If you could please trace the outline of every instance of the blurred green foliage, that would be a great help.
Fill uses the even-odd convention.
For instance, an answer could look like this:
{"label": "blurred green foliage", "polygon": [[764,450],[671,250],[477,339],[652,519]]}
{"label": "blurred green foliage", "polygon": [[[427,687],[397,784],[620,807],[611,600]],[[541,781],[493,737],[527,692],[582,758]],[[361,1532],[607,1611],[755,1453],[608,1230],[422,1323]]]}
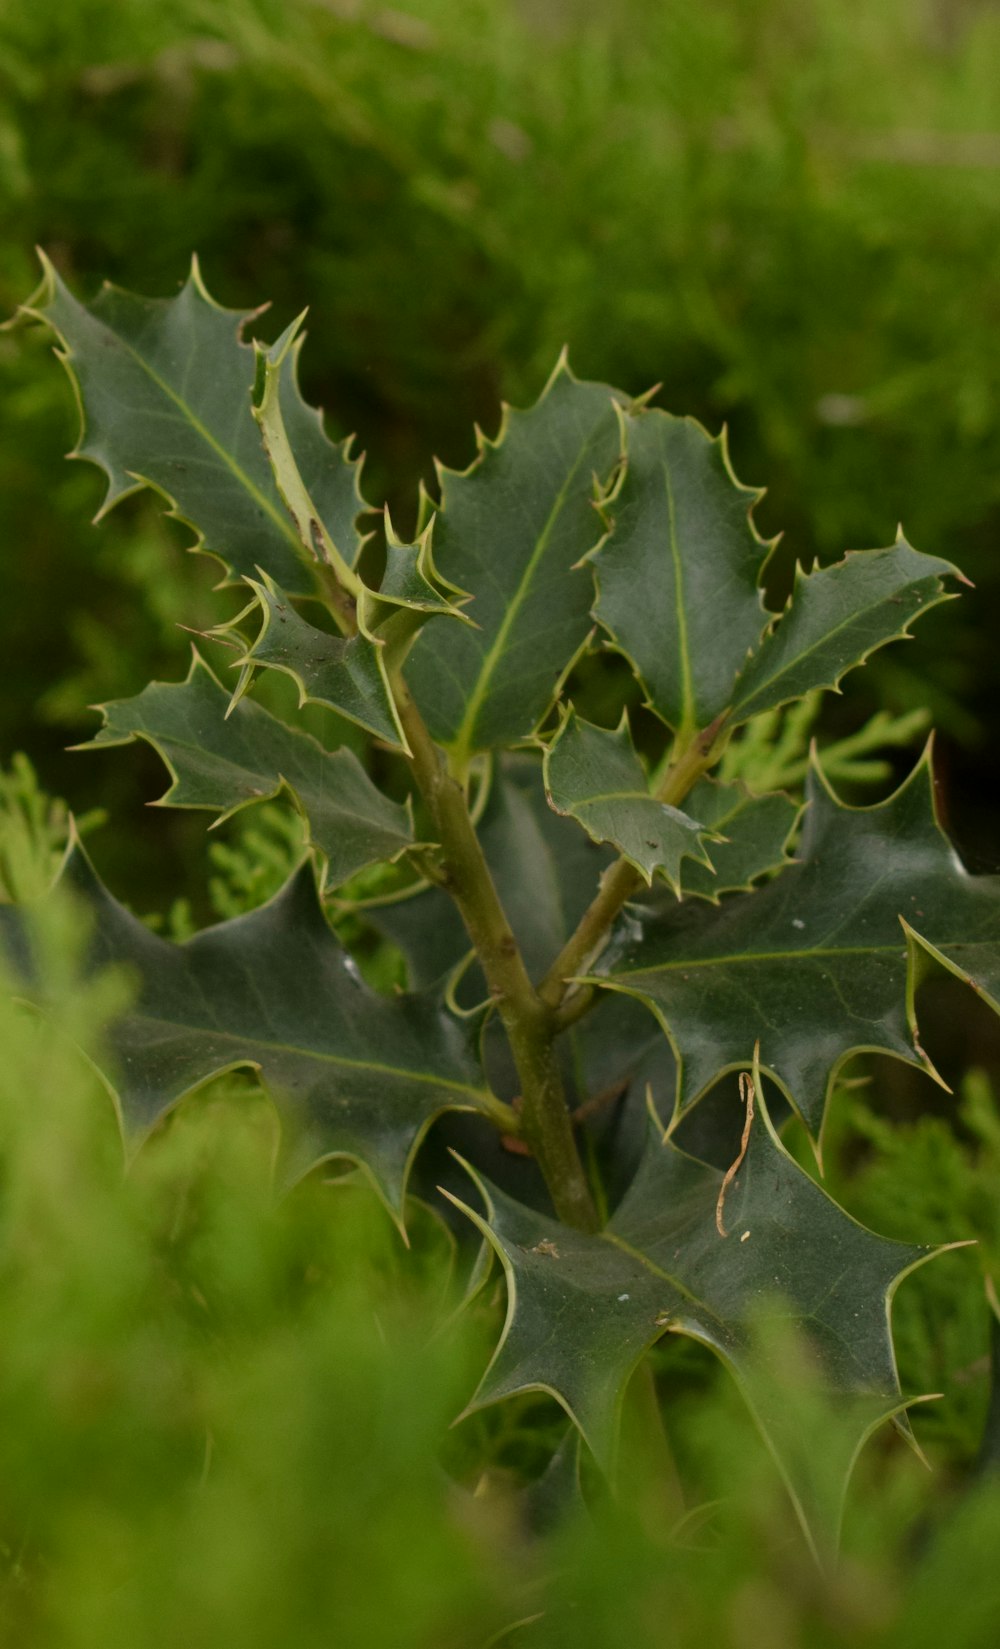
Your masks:
{"label": "blurred green foliage", "polygon": [[[414,484],[436,452],[452,464],[468,461],[470,419],[495,422],[497,397],[533,398],[565,341],[578,371],[640,390],[659,377],[666,405],[730,427],[737,472],[770,485],[762,525],[787,529],[775,593],[792,558],[890,542],[900,518],[917,546],[954,558],[979,584],[977,597],[936,614],[919,641],[872,666],[833,722],[839,738],[878,706],[897,713],[927,703],[955,746],[960,841],[992,851],[964,775],[979,761],[998,685],[992,634],[1000,595],[993,545],[1000,516],[1000,84],[995,73],[1000,14],[983,1],[721,0],[702,8],[635,0],[601,8],[586,0],[427,0],[391,7],[366,0],[52,0],[9,0],[0,19],[0,307],[10,311],[34,284],[30,245],[39,240],[82,287],[105,275],[143,292],[174,290],[196,246],[211,289],[234,306],[274,299],[273,331],[308,301],[313,315],[305,383],[338,434],[355,425],[372,454],[368,491],[407,524]],[[74,436],[72,398],[38,342],[0,341],[0,486],[8,518],[4,658],[18,686],[0,713],[0,751],[21,745],[43,759],[57,789],[134,808],[137,787],[119,761],[70,782],[54,750],[81,726],[83,706],[184,668],[178,621],[200,628],[217,612],[210,565],[187,558],[150,505],[131,505],[95,532],[80,525],[100,502],[100,477],[56,463]],[[190,839],[181,820],[164,832],[180,860]],[[131,873],[157,875],[139,847]]]}

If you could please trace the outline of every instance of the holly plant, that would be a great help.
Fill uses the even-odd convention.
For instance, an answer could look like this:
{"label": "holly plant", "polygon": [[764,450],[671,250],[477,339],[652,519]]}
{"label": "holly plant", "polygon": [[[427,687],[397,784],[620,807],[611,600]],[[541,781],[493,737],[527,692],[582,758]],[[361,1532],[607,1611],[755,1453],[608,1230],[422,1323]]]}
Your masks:
{"label": "holly plant", "polygon": [[[439,467],[435,491],[420,490],[412,543],[366,503],[350,441],[334,444],[298,389],[301,317],[269,347],[243,339],[245,319],[211,300],[196,267],[175,299],[150,301],[109,286],[86,308],[47,264],[22,318],[50,329],[82,403],[83,431],[76,453],[107,473],[106,509],[143,486],[156,489],[246,599],[215,633],[232,667],[224,682],[195,650],[187,678],[105,705],[96,747],[148,741],[172,776],[162,804],[223,817],[283,793],[302,814],[307,854],[269,902],[175,944],[149,930],[104,888],[77,842],[60,874],[90,913],[90,966],[125,966],[135,994],[110,1034],[106,1063],[127,1140],[140,1138],[185,1096],[225,1070],[256,1070],[282,1114],[281,1185],[334,1158],[358,1165],[404,1229],[409,1185],[444,1179],[448,1207],[499,1256],[507,1284],[507,1323],[472,1406],[540,1388],[559,1399],[597,1463],[612,1472],[622,1398],[635,1369],[662,1335],[686,1335],[714,1350],[738,1383],[816,1546],[834,1537],[850,1465],[873,1428],[923,1394],[899,1390],[888,1315],[896,1284],[932,1251],[879,1237],[853,1221],[788,1153],[778,1129],[794,1112],[819,1151],[829,1093],[846,1060],[865,1049],[931,1070],[918,1038],[913,995],[927,969],[943,965],[996,1006],[1000,993],[1000,880],[968,875],[937,824],[930,754],[887,802],[845,806],[813,760],[804,803],[711,776],[741,728],[827,688],[947,597],[957,569],[904,540],[797,574],[782,611],[767,608],[762,583],[772,549],[752,523],[758,493],[735,480],[723,437],[601,383],[578,381],[562,358],[534,407],[511,411],[464,472]],[[817,1481],[768,1324],[793,1331],[828,1401],[837,1472]],[[375,990],[334,930],[352,912],[405,963],[406,989]],[[26,995],[40,997],[28,919],[8,905],[0,930]],[[275,671],[294,682],[300,706],[324,705],[344,742],[327,749],[275,693]],[[440,1146],[460,1141],[460,1166]]]}

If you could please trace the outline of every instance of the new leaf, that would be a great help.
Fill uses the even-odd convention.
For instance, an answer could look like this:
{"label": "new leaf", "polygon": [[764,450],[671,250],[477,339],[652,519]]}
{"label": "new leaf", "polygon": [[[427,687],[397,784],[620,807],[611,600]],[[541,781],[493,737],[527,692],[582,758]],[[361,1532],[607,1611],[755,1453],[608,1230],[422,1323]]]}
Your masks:
{"label": "new leaf", "polygon": [[[344,639],[322,631],[297,612],[286,592],[265,575],[262,580],[246,579],[255,597],[254,603],[234,619],[211,632],[215,638],[239,649],[242,672],[234,697],[242,698],[257,667],[276,669],[292,677],[298,689],[300,706],[309,701],[328,706],[374,735],[396,746],[404,743],[393,702],[386,683],[379,649],[363,634]],[[247,643],[238,627],[253,614],[259,615],[260,629],[255,641]]]}

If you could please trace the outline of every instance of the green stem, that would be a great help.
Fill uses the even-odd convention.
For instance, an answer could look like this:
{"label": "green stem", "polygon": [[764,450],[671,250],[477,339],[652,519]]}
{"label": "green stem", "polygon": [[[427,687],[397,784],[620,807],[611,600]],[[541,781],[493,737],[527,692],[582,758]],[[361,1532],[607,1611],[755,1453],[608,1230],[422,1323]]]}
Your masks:
{"label": "green stem", "polygon": [[[574,981],[605,943],[612,924],[628,899],[642,884],[642,877],[623,856],[613,863],[603,875],[597,894],[583,915],[576,929],[552,964],[538,988],[539,997],[558,1014]],[[714,764],[714,749],[723,721],[721,716],[704,730],[696,734],[677,756],[657,789],[657,798],[668,805],[679,806],[699,778]],[[560,1021],[561,1029],[581,1015],[575,1012]]]}
{"label": "green stem", "polygon": [[579,1157],[553,1045],[557,1028],[553,1013],[532,986],[471,821],[463,789],[449,773],[399,670],[390,677],[400,722],[409,746],[412,771],[437,833],[444,854],[437,879],[455,901],[474,946],[509,1041],[521,1085],[522,1134],[539,1163],[559,1219],[584,1231],[598,1228],[597,1211]]}

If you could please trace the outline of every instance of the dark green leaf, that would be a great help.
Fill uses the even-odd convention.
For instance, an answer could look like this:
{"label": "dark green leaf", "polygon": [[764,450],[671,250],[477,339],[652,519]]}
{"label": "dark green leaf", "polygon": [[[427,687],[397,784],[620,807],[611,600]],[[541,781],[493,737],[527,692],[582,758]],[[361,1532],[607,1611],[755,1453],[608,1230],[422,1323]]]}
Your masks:
{"label": "dark green leaf", "polygon": [[[299,1174],[324,1157],[345,1156],[360,1162],[398,1216],[413,1155],[432,1120],[446,1108],[477,1109],[492,1102],[463,1033],[433,993],[387,998],[370,991],[328,927],[319,903],[311,866],[305,864],[267,906],[202,932],[181,946],[169,944],[134,918],[102,887],[81,849],[76,848],[61,879],[80,898],[92,919],[91,967],[123,966],[132,978],[136,999],[108,1033],[110,1068],[128,1135],[147,1131],[177,1100],[221,1072],[246,1066],[257,1069],[290,1120],[286,1173]],[[15,907],[0,907],[0,941],[17,963],[27,949],[22,911]]]}
{"label": "dark green leaf", "polygon": [[[841,1064],[853,1052],[868,1048],[927,1068],[917,1037],[912,991],[930,954],[970,981],[995,1005],[1000,994],[1000,877],[969,877],[935,821],[929,754],[895,795],[875,808],[842,807],[813,769],[800,858],[765,888],[729,899],[716,911],[694,903],[644,921],[640,910],[626,920],[593,981],[642,999],[660,1019],[678,1055],[678,1107],[687,1107],[725,1071],[740,1067],[759,1038],[762,1062],[815,1133],[821,1126],[826,1096]],[[910,924],[911,967],[901,918]]]}
{"label": "dark green leaf", "polygon": [[786,863],[786,847],[800,809],[793,799],[780,791],[755,796],[739,782],[725,783],[706,778],[699,781],[686,800],[686,809],[708,829],[725,839],[713,841],[709,851],[713,869],[707,869],[696,863],[685,863],[681,877],[683,895],[694,894],[716,901],[722,893],[748,890],[756,879]]}
{"label": "dark green leaf", "polygon": [[[97,463],[109,478],[102,514],[123,497],[147,483],[169,498],[175,514],[195,527],[198,548],[218,558],[230,572],[253,575],[262,567],[292,592],[309,595],[317,588],[314,573],[277,491],[250,410],[255,371],[254,351],[239,338],[246,315],[216,306],[203,285],[196,263],[176,299],[142,299],[106,284],[89,308],[77,302],[44,257],[44,279],[24,312],[42,320],[58,337],[61,355],[77,387],[85,424],[75,455]],[[358,465],[348,460],[349,443],[334,447],[325,436],[320,417],[303,403],[295,381],[295,356],[290,353],[284,366],[283,391],[289,430],[297,446],[303,473],[323,518],[331,521],[355,552],[360,542],[352,523],[363,503],[358,487]]]}
{"label": "dark green leaf", "polygon": [[785,611],[776,620],[737,681],[730,720],[734,726],[819,688],[834,688],[844,675],[884,644],[907,634],[909,623],[949,597],[941,580],[957,571],[950,563],[915,551],[901,537],[887,549],[848,554],[843,561],[806,575],[797,567],[794,590]]}
{"label": "dark green leaf", "polygon": [[221,819],[252,803],[272,797],[287,786],[307,819],[311,838],[327,860],[327,879],[335,886],[369,865],[397,858],[414,843],[409,811],[385,797],[368,777],[355,755],[346,748],[330,754],[310,735],[287,725],[253,702],[242,698],[227,717],[228,696],[196,652],[186,681],[175,684],[152,683],[136,697],[102,706],[105,723],[90,746],[119,745],[140,737],[152,744],[169,769],[174,782],[159,804],[218,812]]}
{"label": "dark green leaf", "polygon": [[[298,688],[300,705],[310,701],[326,705],[391,744],[401,745],[405,742],[397,723],[394,704],[384,676],[381,648],[361,634],[346,640],[319,629],[297,612],[286,592],[265,575],[261,580],[246,579],[256,598],[256,606],[239,614],[236,619],[212,632],[215,637],[242,650],[237,663],[244,667],[235,695],[242,698],[256,667],[277,669],[291,676]],[[239,627],[253,611],[259,612],[261,627],[256,640],[247,644]]]}
{"label": "dark green leaf", "polygon": [[700,841],[704,826],[678,809],[660,802],[650,794],[647,778],[633,745],[626,716],[616,732],[581,721],[571,710],[545,757],[545,783],[550,802],[556,812],[577,819],[594,841],[613,845],[650,884],[658,870],[675,890],[679,887],[681,858],[693,858],[709,869],[712,863]]}
{"label": "dark green leaf", "polygon": [[465,473],[441,469],[441,506],[434,523],[434,563],[444,581],[473,597],[467,614],[478,628],[452,629],[445,649],[433,630],[419,636],[407,665],[407,678],[434,737],[451,749],[456,766],[462,768],[472,753],[527,738],[552,704],[561,680],[591,630],[592,574],[575,564],[600,540],[601,524],[593,506],[594,478],[605,483],[619,460],[620,438],[613,391],[605,385],[577,382],[561,360],[539,402],[528,411],[505,410],[504,426],[496,442],[480,438],[480,456]]}
{"label": "dark green leaf", "polygon": [[[899,1279],[934,1252],[880,1238],[854,1222],[787,1156],[759,1099],[746,1156],[725,1194],[723,1237],[716,1222],[723,1173],[684,1154],[655,1134],[649,1141],[638,1175],[606,1230],[595,1237],[577,1233],[523,1207],[485,1184],[486,1218],[467,1210],[498,1252],[507,1276],[509,1302],[503,1338],[472,1404],[473,1408],[529,1389],[547,1389],[558,1396],[602,1462],[612,1461],[623,1390],[643,1352],[666,1331],[693,1337],[716,1352],[735,1376],[788,1483],[809,1534],[820,1545],[834,1540],[847,1477],[860,1445],[880,1421],[902,1409],[888,1322],[888,1305]],[[831,1490],[814,1482],[777,1365],[769,1362],[767,1330],[778,1325],[799,1329],[841,1425],[839,1471]]]}
{"label": "dark green leaf", "polygon": [[758,582],[770,549],[754,530],[749,511],[762,494],[737,482],[730,467],[724,436],[713,440],[697,422],[655,410],[640,410],[623,416],[628,461],[622,484],[612,503],[612,531],[594,556],[598,590],[595,615],[635,669],[654,711],[683,737],[710,724],[731,703],[733,686],[750,650],[758,644],[766,622]]}

